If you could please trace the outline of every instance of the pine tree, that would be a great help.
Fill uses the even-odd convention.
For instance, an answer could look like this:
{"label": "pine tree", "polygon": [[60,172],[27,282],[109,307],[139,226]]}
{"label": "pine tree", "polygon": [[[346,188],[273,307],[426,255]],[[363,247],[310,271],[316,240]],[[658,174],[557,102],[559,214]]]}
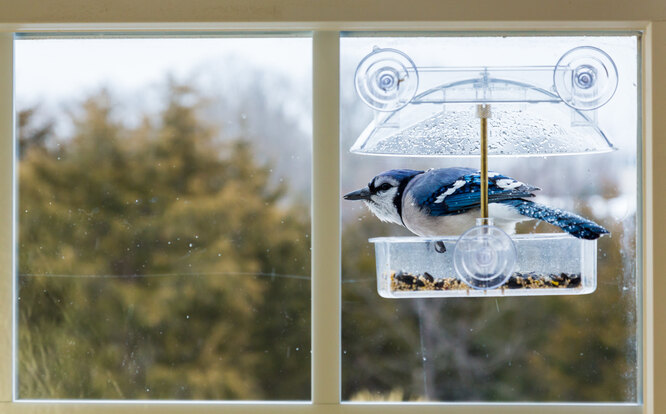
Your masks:
{"label": "pine tree", "polygon": [[[167,89],[167,105],[157,118],[146,115],[140,127],[130,129],[115,119],[113,98],[104,91],[85,101],[74,120],[74,134],[67,138],[53,137],[47,146],[27,146],[19,167],[20,208],[19,227],[19,395],[23,398],[305,399],[309,397],[309,238],[309,220],[302,207],[281,203],[287,187],[271,185],[269,167],[256,164],[251,145],[241,139],[221,144],[216,139],[217,129],[203,122],[199,114],[206,104],[191,87],[170,83]],[[281,350],[269,349],[272,340],[284,348],[303,343],[302,356],[286,360]],[[270,275],[300,275],[307,280],[274,279]]]}

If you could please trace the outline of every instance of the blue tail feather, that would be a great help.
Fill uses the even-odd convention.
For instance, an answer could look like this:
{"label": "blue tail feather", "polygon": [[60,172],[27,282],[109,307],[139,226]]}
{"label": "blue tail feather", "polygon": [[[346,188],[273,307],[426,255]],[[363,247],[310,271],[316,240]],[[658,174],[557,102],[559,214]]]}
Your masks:
{"label": "blue tail feather", "polygon": [[512,206],[516,209],[518,213],[524,216],[544,221],[559,227],[566,232],[578,238],[590,240],[594,240],[605,234],[610,233],[606,229],[590,220],[569,212],[559,209],[555,209],[523,199],[515,199],[511,200],[501,201],[500,203]]}

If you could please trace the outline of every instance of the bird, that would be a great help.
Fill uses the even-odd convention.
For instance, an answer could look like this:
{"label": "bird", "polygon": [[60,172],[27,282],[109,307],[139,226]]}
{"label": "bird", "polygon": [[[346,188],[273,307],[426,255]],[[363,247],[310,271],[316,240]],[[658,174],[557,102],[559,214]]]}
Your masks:
{"label": "bird", "polygon": [[[394,223],[405,227],[417,236],[428,237],[460,234],[474,226],[480,205],[481,178],[479,170],[462,167],[453,167],[426,170],[396,169],[383,172],[374,177],[366,187],[344,195],[345,200],[362,200],[372,213],[381,221]],[[534,192],[540,189],[499,173],[490,171],[488,175],[488,211],[496,226],[510,234],[515,233],[515,225],[521,221],[535,219],[547,222],[580,239],[594,240],[609,232],[597,223],[570,212],[540,204],[527,199],[535,196]]]}

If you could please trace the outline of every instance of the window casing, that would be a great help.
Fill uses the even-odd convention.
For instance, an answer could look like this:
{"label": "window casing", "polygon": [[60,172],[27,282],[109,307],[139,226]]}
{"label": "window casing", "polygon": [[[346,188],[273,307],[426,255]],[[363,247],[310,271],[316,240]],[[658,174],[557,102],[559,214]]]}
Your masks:
{"label": "window casing", "polygon": [[[588,30],[633,29],[642,31],[643,71],[643,155],[641,166],[643,193],[642,207],[643,217],[643,313],[641,321],[644,343],[640,358],[643,362],[643,403],[638,405],[498,405],[490,404],[420,405],[398,404],[387,406],[368,404],[340,404],[339,383],[339,225],[339,202],[336,191],[326,192],[325,188],[339,188],[338,143],[338,69],[339,48],[337,31],[315,32],[313,48],[314,141],[313,154],[313,348],[312,404],[225,404],[220,408],[216,403],[204,404],[125,403],[121,406],[104,403],[57,403],[12,402],[12,356],[11,349],[12,319],[12,251],[13,199],[4,196],[0,209],[4,231],[0,240],[3,277],[0,281],[3,308],[0,325],[4,333],[0,347],[3,357],[0,367],[0,399],[5,412],[39,412],[49,410],[56,412],[116,412],[121,407],[126,411],[165,412],[215,411],[223,409],[229,412],[330,412],[385,412],[391,410],[406,412],[535,412],[594,412],[651,413],[666,410],[666,397],[658,393],[666,384],[666,363],[658,351],[666,346],[663,322],[666,318],[666,304],[651,299],[666,294],[666,280],[652,276],[666,272],[666,259],[653,254],[664,250],[666,243],[658,230],[665,227],[664,219],[653,213],[666,207],[666,199],[652,190],[665,187],[666,166],[655,161],[666,152],[666,144],[655,138],[666,133],[666,82],[656,74],[666,72],[666,23],[649,23],[650,19],[664,19],[663,11],[647,5],[618,4],[617,8],[609,7],[611,19],[636,19],[630,23],[529,23],[530,19],[542,21],[547,10],[511,14],[524,5],[520,1],[494,5],[480,12],[481,18],[495,9],[497,18],[509,21],[522,20],[528,23],[492,23],[494,29]],[[17,30],[17,23],[48,19],[39,13],[39,6],[31,14],[28,3],[7,14],[0,41],[0,126],[3,136],[11,138],[13,131],[12,108],[12,32]],[[463,21],[450,26],[444,23],[409,24],[375,22],[365,27],[408,30],[428,28],[435,30],[487,30],[489,25],[470,23],[477,11],[473,5],[456,5],[449,15]],[[75,2],[67,2],[68,8],[52,16],[55,26],[41,25],[24,26],[19,30],[76,29],[81,27],[61,23],[65,21],[93,21],[118,20],[116,8],[105,13],[93,10],[67,15],[77,8]],[[7,138],[1,141],[4,171],[1,188],[5,194],[13,194],[12,140]],[[237,24],[225,26],[232,29],[272,30],[282,22],[260,7],[256,17],[270,16],[266,25]],[[581,19],[594,20],[589,10],[577,15],[579,1],[557,11],[552,17],[561,20]],[[317,16],[326,19],[308,8],[301,12],[287,8],[287,15],[297,18]],[[326,28],[337,30],[358,28],[361,24],[328,23]],[[211,16],[197,10],[191,14],[191,21],[211,21]],[[350,19],[356,18],[354,7],[342,8],[337,12]],[[134,25],[133,29],[162,29],[171,26],[163,23],[158,25]],[[401,19],[401,8],[388,12],[386,20]],[[318,24],[300,24],[291,28],[306,30],[318,29]],[[167,12],[154,16],[153,20],[174,21]],[[406,16],[417,14],[413,20],[431,20],[435,14],[428,16],[414,12]],[[172,28],[197,30],[197,24],[186,26],[173,24]],[[371,6],[359,11],[359,16],[371,16]],[[146,9],[140,7],[133,12],[140,17],[146,16]],[[213,26],[224,28],[225,17],[218,17],[221,23]],[[246,11],[237,9],[238,16],[247,18]],[[110,25],[85,26],[102,30]],[[252,2],[247,7],[258,7],[259,2]]]}

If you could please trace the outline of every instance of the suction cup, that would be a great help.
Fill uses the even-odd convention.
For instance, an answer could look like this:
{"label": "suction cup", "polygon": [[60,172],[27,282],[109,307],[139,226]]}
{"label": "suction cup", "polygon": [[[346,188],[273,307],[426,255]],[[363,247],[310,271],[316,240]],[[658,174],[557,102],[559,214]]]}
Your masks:
{"label": "suction cup", "polygon": [[411,102],[418,88],[418,73],[414,62],[404,53],[395,49],[382,49],[376,48],[360,62],[355,72],[355,85],[357,93],[364,102],[373,109],[380,111],[394,111],[402,108]]}
{"label": "suction cup", "polygon": [[591,46],[581,46],[573,49],[563,55],[558,62],[554,71],[554,83],[556,91],[565,104],[579,110],[591,110],[599,108],[608,102],[616,91],[618,83],[618,74],[617,69],[611,57],[602,50]]}
{"label": "suction cup", "polygon": [[476,226],[465,232],[457,241],[453,252],[454,268],[461,279],[473,289],[491,289],[501,286],[512,274],[516,261],[516,249],[512,240],[504,231],[492,225],[492,219],[479,219]]}

